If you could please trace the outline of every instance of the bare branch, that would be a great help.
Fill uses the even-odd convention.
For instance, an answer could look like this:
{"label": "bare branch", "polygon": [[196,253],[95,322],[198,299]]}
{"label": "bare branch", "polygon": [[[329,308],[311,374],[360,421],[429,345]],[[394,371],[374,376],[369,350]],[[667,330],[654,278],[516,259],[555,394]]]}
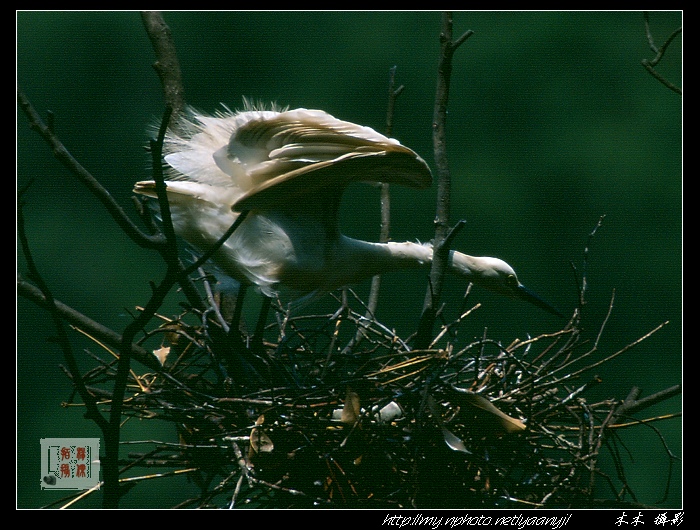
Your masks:
{"label": "bare branch", "polygon": [[159,77],[163,89],[166,105],[171,107],[173,116],[172,123],[175,129],[177,125],[177,118],[185,105],[185,99],[180,66],[171,32],[164,20],[161,13],[156,11],[143,11],[141,15],[146,32],[151,41],[153,49],[156,55],[156,61],[153,66]]}
{"label": "bare branch", "polygon": [[656,70],[655,68],[665,54],[666,50],[671,43],[682,31],[682,27],[675,29],[660,48],[655,47],[653,36],[651,32],[649,21],[649,13],[644,11],[645,29],[648,42],[651,49],[656,55],[652,60],[644,59],[641,62],[645,69],[655,78],[668,88],[677,94],[682,95],[682,89],[669,81]]}
{"label": "bare branch", "polygon": [[637,399],[637,395],[632,399],[625,399],[621,405],[616,410],[616,417],[620,417],[633,414],[662,402],[681,393],[681,385],[674,385],[672,386],[641,399]]}
{"label": "bare branch", "polygon": [[136,226],[110,194],[69,152],[53,132],[53,128],[46,125],[40,117],[28,99],[21,90],[17,90],[17,96],[19,105],[27,117],[31,128],[36,131],[49,146],[55,158],[86,186],[91,193],[100,201],[121,229],[138,245],[144,248],[157,248],[165,243],[161,236],[150,236],[145,234]]}
{"label": "bare branch", "polygon": [[445,12],[442,16],[442,24],[440,36],[441,47],[438,70],[433,122],[433,145],[438,185],[435,224],[435,234],[433,246],[433,259],[430,272],[429,286],[426,294],[421,318],[416,336],[416,347],[420,349],[430,344],[433,326],[441,296],[443,280],[449,258],[449,242],[447,238],[449,233],[451,178],[448,161],[446,143],[446,124],[453,53],[473,32],[469,30],[453,42],[452,38],[452,12]]}
{"label": "bare branch", "polygon": [[[379,241],[384,242],[389,241],[390,227],[390,189],[388,183],[382,183],[380,186],[380,197],[381,215],[380,232]],[[392,133],[393,125],[395,103],[398,96],[405,90],[403,84],[395,89],[395,83],[396,65],[390,69],[390,75],[388,91],[388,98],[385,134],[390,137]],[[381,286],[381,275],[373,277],[368,298],[367,307],[368,307],[367,318],[370,318],[375,311],[378,303],[380,284]],[[359,340],[358,336],[355,340]]]}
{"label": "bare branch", "polygon": [[22,198],[22,191],[19,192],[18,197],[17,218],[18,234],[31,278],[37,283],[53,321],[58,337],[56,342],[60,347],[74,383],[87,409],[87,416],[95,422],[106,436],[107,423],[97,407],[97,400],[87,389],[71,347],[67,332],[63,324],[63,320],[50,290],[40,274],[32,256],[25,229]]}
{"label": "bare branch", "polygon": [[[53,304],[57,313],[61,318],[85,333],[113,347],[118,347],[122,342],[122,336],[111,329],[91,319],[67,305],[53,298]],[[49,309],[49,305],[45,296],[39,288],[18,277],[17,286],[19,295],[41,307]],[[136,360],[153,370],[161,370],[160,366],[153,354],[135,344],[131,344],[131,353]]]}

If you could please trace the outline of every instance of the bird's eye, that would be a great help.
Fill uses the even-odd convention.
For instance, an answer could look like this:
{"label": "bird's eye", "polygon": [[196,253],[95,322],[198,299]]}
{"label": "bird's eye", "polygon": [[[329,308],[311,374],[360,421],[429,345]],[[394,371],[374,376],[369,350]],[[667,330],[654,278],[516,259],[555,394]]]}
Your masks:
{"label": "bird's eye", "polygon": [[510,274],[506,276],[505,281],[506,285],[511,288],[515,288],[518,287],[519,283],[515,275]]}

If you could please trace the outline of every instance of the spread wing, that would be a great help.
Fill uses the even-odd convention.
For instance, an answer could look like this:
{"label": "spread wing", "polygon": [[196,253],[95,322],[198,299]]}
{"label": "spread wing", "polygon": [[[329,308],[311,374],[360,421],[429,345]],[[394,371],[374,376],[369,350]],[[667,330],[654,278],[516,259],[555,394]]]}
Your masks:
{"label": "spread wing", "polygon": [[395,183],[420,188],[429,186],[432,180],[430,171],[425,161],[412,150],[370,128],[339,120],[320,110],[297,109],[272,116],[267,115],[255,116],[238,126],[225,149],[218,151],[214,156],[218,166],[229,174],[236,174],[244,167],[250,186],[232,207],[237,211],[270,207],[289,200],[302,200],[307,193],[312,195],[321,188],[335,188],[341,192],[348,183],[355,181]]}
{"label": "spread wing", "polygon": [[347,184],[358,181],[395,183],[417,188],[427,188],[432,182],[430,170],[425,161],[412,150],[370,128],[339,120],[323,111],[306,109],[284,110],[259,110],[249,106],[245,111],[207,116],[193,111],[181,128],[185,131],[182,136],[168,135],[165,146],[165,162],[176,171],[168,180],[188,181],[221,190],[234,210],[266,209],[294,204],[303,209],[305,200],[316,201],[320,194],[329,196],[328,204],[336,204]]}

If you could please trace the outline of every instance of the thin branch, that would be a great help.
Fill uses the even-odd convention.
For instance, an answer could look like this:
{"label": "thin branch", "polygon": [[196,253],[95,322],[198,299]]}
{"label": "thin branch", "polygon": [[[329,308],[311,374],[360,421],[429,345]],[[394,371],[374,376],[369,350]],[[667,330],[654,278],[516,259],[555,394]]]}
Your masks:
{"label": "thin branch", "polygon": [[227,230],[217,242],[216,242],[192,264],[191,264],[182,271],[182,274],[188,275],[195,271],[207,262],[213,255],[231,236],[234,232],[242,223],[246,218],[250,211],[246,210],[239,214],[235,221]]}
{"label": "thin branch", "polygon": [[614,426],[619,418],[623,416],[627,416],[661,402],[681,393],[681,385],[675,385],[670,387],[645,398],[640,400],[638,398],[642,391],[637,387],[632,388],[625,399],[616,407],[610,410],[607,416],[600,426],[599,432],[594,444],[593,450],[593,454],[597,454],[608,436],[608,428]]}
{"label": "thin branch", "polygon": [[170,249],[163,258],[176,260],[178,255],[177,246],[177,241],[172,221],[170,209],[162,163],[162,148],[167,130],[173,113],[173,108],[167,103],[158,133],[158,138],[150,140],[150,150],[152,161],[152,171],[161,215],[163,231],[167,242],[166,246]]}
{"label": "thin branch", "polygon": [[665,54],[667,48],[672,42],[682,31],[682,27],[675,29],[659,49],[655,46],[649,23],[649,13],[644,11],[645,30],[650,49],[656,54],[652,60],[644,59],[640,62],[648,72],[655,78],[668,88],[677,94],[682,95],[682,89],[669,81],[656,70],[655,68]]}
{"label": "thin branch", "polygon": [[151,142],[152,157],[157,161],[153,169],[154,176],[161,206],[165,211],[164,216],[170,227],[164,228],[166,235],[166,245],[161,250],[161,254],[166,262],[167,268],[165,276],[159,285],[153,289],[153,293],[143,309],[126,327],[122,335],[112,395],[109,424],[105,437],[105,454],[103,470],[105,486],[103,501],[103,508],[118,508],[121,495],[119,479],[119,447],[123,408],[129,374],[131,370],[131,346],[137,333],[144,329],[162,305],[165,298],[177,281],[181,267],[177,254],[177,248],[168,209],[167,198],[160,161],[165,133],[170,115],[170,109],[166,108],[157,140]]}
{"label": "thin branch", "polygon": [[185,295],[192,306],[202,311],[206,309],[203,300],[193,285],[189,275],[199,267],[193,266],[185,268],[180,261],[176,235],[173,225],[162,162],[162,154],[165,137],[171,121],[173,109],[167,104],[159,127],[158,138],[150,140],[150,149],[152,160],[152,169],[161,217],[161,224],[165,239],[165,244],[159,247],[158,250],[166,264],[174,271],[180,271],[175,275]]}
{"label": "thin branch", "polygon": [[26,259],[30,276],[37,284],[44,298],[58,335],[56,341],[62,351],[63,355],[76,388],[87,408],[87,417],[93,420],[104,433],[107,428],[107,423],[105,418],[100,412],[97,406],[97,401],[88,390],[82,377],[76,360],[60,313],[57,308],[52,293],[40,274],[32,256],[25,229],[22,196],[27,187],[18,192],[17,219],[18,234],[21,244],[22,250]]}
{"label": "thin branch", "polygon": [[[90,336],[113,347],[118,347],[122,343],[122,336],[111,329],[91,319],[67,305],[53,298],[52,303],[57,314],[64,320]],[[18,295],[46,309],[50,309],[50,305],[41,289],[18,277],[17,282]],[[156,358],[150,352],[136,344],[131,343],[131,354],[135,359],[150,369],[159,371],[161,367]]]}
{"label": "thin branch", "polygon": [[[172,246],[162,234],[147,235],[137,227],[111,195],[90,172],[85,169],[70,153],[55,134],[53,130],[53,117],[50,121],[49,125],[45,124],[23,92],[19,89],[17,93],[19,106],[28,118],[30,128],[38,133],[51,148],[55,158],[86,186],[89,191],[100,201],[118,225],[130,239],[142,248],[155,249],[165,257],[172,252]],[[195,289],[187,279],[186,274],[182,274],[181,286],[191,305],[198,308],[203,309],[203,304]],[[158,161],[153,163],[155,180],[162,172],[161,162],[157,153]]]}
{"label": "thin branch", "polygon": [[439,61],[433,123],[433,146],[438,184],[433,251],[433,258],[431,266],[429,286],[425,297],[423,309],[416,338],[416,348],[423,348],[430,344],[433,326],[441,296],[443,280],[449,259],[449,242],[447,238],[449,233],[451,177],[449,169],[446,144],[446,124],[453,53],[474,33],[470,30],[466,32],[456,40],[452,40],[452,12],[445,12],[442,16],[442,27],[440,35],[441,52]]}
{"label": "thin branch", "polygon": [[581,284],[579,298],[579,306],[581,310],[585,304],[585,296],[587,289],[587,271],[589,250],[591,247],[592,242],[598,230],[602,225],[606,215],[602,215],[594,228],[589,234],[586,246],[584,250],[583,265],[583,275],[581,280]]}
{"label": "thin branch", "polygon": [[681,385],[674,385],[672,386],[641,399],[637,399],[636,396],[632,399],[627,399],[615,410],[615,419],[633,414],[662,402],[672,397],[681,393]]}
{"label": "thin branch", "polygon": [[669,81],[658,72],[654,67],[650,65],[649,60],[644,59],[640,62],[650,74],[668,88],[677,94],[682,95],[682,89],[677,86]]}
{"label": "thin branch", "polygon": [[173,116],[172,123],[175,128],[178,122],[177,118],[185,105],[184,91],[180,66],[171,32],[164,20],[161,13],[157,11],[143,11],[141,15],[145,30],[150,40],[156,56],[156,61],[153,66],[161,82],[166,105],[171,107]]}
{"label": "thin branch", "polygon": [[[379,242],[385,242],[389,241],[390,231],[390,189],[387,183],[380,184],[380,195],[381,217]],[[385,134],[391,138],[393,128],[393,124],[395,104],[398,97],[404,90],[404,84],[395,89],[395,82],[396,66],[393,66],[390,70]],[[372,319],[377,307],[379,298],[379,291],[381,283],[381,275],[377,275],[373,277],[368,297],[366,319]],[[361,331],[359,328],[355,338],[355,342],[359,341],[361,337]]]}
{"label": "thin branch", "polygon": [[91,193],[100,201],[118,225],[133,242],[144,248],[157,248],[164,243],[164,239],[158,235],[150,236],[143,233],[125,213],[121,207],[104,187],[79,163],[73,157],[54,133],[51,127],[45,124],[23,92],[18,89],[17,94],[18,104],[29,120],[30,128],[36,131],[50,147],[55,158],[86,186]]}

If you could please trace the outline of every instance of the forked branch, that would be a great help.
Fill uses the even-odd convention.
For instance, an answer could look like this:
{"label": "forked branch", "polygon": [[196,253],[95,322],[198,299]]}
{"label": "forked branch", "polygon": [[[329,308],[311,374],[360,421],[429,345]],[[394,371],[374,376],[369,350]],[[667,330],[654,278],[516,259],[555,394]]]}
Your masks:
{"label": "forked branch", "polygon": [[448,264],[450,238],[448,236],[452,230],[449,225],[450,221],[450,205],[451,179],[447,154],[446,126],[453,53],[474,33],[470,29],[454,41],[452,37],[453,31],[452,12],[444,12],[442,16],[440,39],[440,51],[433,121],[433,145],[438,185],[435,222],[435,230],[433,259],[430,271],[429,284],[416,337],[416,347],[420,349],[426,347],[431,342],[433,326],[441,296],[444,275]]}

